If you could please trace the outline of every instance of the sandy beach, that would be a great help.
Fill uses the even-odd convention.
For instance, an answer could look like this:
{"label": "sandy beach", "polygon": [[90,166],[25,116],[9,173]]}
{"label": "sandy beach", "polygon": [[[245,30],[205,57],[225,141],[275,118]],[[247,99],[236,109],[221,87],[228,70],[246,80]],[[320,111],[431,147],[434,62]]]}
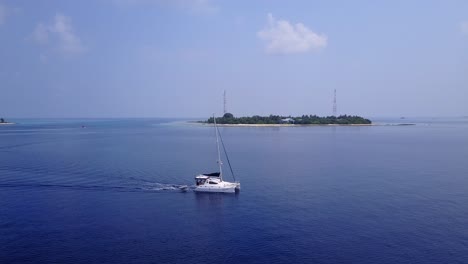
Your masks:
{"label": "sandy beach", "polygon": [[[319,126],[373,126],[376,124],[217,124],[218,126],[223,127],[300,127]],[[207,125],[211,126],[214,124],[194,122],[188,122],[192,124]]]}
{"label": "sandy beach", "polygon": [[[352,127],[359,126],[401,126],[416,125],[412,123],[404,123],[390,124],[378,123],[374,123],[372,124],[217,124],[218,126],[223,127],[306,127],[329,126],[354,126]],[[214,124],[210,123],[202,123],[194,121],[191,121],[187,123],[193,124],[197,124],[203,126],[211,126]]]}

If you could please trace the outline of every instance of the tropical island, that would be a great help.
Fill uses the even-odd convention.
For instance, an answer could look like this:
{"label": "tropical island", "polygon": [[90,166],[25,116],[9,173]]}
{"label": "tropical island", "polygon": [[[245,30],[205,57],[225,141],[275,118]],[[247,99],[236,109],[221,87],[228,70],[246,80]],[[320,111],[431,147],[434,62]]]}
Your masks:
{"label": "tropical island", "polygon": [[[255,115],[251,117],[234,117],[232,113],[227,113],[220,117],[216,118],[216,124],[235,125],[371,125],[372,121],[368,119],[358,116],[345,115],[335,116],[320,117],[316,115],[304,115],[296,117],[288,116],[273,115],[265,116],[261,116]],[[214,118],[212,117],[205,121],[200,121],[203,123],[214,123]]]}
{"label": "tropical island", "polygon": [[0,118],[0,125],[6,125],[13,124],[15,123],[7,122],[4,118]]}

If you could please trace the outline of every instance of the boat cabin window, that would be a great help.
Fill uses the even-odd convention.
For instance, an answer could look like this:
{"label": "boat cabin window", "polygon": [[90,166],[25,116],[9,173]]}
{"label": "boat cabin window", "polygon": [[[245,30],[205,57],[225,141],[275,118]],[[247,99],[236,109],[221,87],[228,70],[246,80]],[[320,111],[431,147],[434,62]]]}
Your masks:
{"label": "boat cabin window", "polygon": [[214,173],[205,173],[202,175],[213,177],[219,177],[220,176],[220,172],[216,172]]}
{"label": "boat cabin window", "polygon": [[196,179],[196,185],[201,185],[205,184],[206,180],[207,179]]}
{"label": "boat cabin window", "polygon": [[217,182],[209,181],[209,184],[219,184]]}

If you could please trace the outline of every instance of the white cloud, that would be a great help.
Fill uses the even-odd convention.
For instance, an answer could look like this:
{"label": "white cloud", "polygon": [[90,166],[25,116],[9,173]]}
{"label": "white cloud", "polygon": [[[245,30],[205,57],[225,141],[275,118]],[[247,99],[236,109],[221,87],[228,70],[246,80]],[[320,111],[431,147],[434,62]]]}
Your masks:
{"label": "white cloud", "polygon": [[46,44],[48,41],[48,35],[49,35],[47,27],[44,24],[40,23],[39,23],[33,33],[32,36],[34,40],[41,44]]}
{"label": "white cloud", "polygon": [[52,23],[48,25],[46,25],[39,23],[36,27],[32,35],[33,38],[37,43],[45,45],[48,44],[56,46],[62,53],[67,54],[79,54],[85,51],[85,48],[82,44],[80,39],[74,32],[71,21],[71,18],[62,14],[56,14]]}
{"label": "white cloud", "polygon": [[60,43],[60,47],[64,52],[69,53],[80,53],[84,51],[84,47],[82,46],[81,41],[74,33],[71,23],[71,19],[69,17],[59,14],[55,15],[55,21],[53,25],[49,29],[51,33],[57,34]]}
{"label": "white cloud", "polygon": [[211,14],[218,12],[218,7],[212,4],[212,1],[208,0],[193,0],[189,1],[179,1],[179,4],[182,4],[187,5],[189,2],[188,6],[185,7],[192,11],[196,13]]}
{"label": "white cloud", "polygon": [[[21,10],[18,8],[10,6],[0,3],[0,26],[1,26],[6,23],[7,19],[8,18],[17,15]],[[0,1],[1,3],[1,0]]]}
{"label": "white cloud", "polygon": [[138,5],[155,5],[165,7],[169,7],[181,9],[187,11],[191,13],[202,14],[212,14],[218,12],[218,7],[214,5],[212,0],[113,0],[114,3],[121,6]]}
{"label": "white cloud", "polygon": [[7,14],[7,8],[3,5],[0,2],[0,25],[4,24],[6,20]]}
{"label": "white cloud", "polygon": [[467,34],[468,36],[468,21],[463,21],[460,25],[461,32],[464,34]]}
{"label": "white cloud", "polygon": [[310,51],[310,50],[323,48],[327,46],[327,37],[324,35],[320,35],[312,31],[303,24],[301,23],[292,24],[288,21],[284,20],[276,20],[270,12],[268,15],[268,27],[258,32],[257,36],[266,42],[266,47],[265,49],[267,53],[278,54],[282,54],[301,53]]}
{"label": "white cloud", "polygon": [[47,55],[41,53],[39,57],[40,61],[43,63],[47,63],[48,60]]}

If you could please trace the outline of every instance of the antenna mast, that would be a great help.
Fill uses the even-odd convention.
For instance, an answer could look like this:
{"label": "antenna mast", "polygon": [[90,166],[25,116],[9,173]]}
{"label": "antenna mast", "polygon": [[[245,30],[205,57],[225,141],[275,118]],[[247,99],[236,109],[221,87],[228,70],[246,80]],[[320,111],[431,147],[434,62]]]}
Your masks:
{"label": "antenna mast", "polygon": [[215,115],[213,113],[214,125],[216,136],[217,149],[218,157],[217,163],[218,163],[219,167],[220,177],[219,175],[221,182],[222,180],[222,164],[220,151],[219,140],[219,132],[217,128],[216,119]]}
{"label": "antenna mast", "polygon": [[226,90],[224,90],[223,101],[224,105],[223,112],[225,114],[227,113],[227,109],[226,107],[227,103],[226,94]]}
{"label": "antenna mast", "polygon": [[333,106],[333,116],[335,116],[336,118],[337,114],[337,109],[336,94],[336,89],[334,89],[334,93]]}

